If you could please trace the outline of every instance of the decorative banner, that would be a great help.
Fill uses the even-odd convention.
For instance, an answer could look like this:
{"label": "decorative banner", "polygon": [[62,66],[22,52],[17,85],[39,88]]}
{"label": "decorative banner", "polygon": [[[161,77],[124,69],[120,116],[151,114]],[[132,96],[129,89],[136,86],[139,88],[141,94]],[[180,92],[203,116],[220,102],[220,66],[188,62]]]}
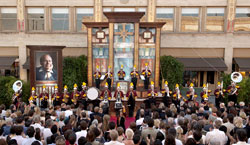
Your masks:
{"label": "decorative banner", "polygon": [[23,32],[25,27],[24,26],[24,0],[17,0],[17,12],[18,26],[19,31]]}

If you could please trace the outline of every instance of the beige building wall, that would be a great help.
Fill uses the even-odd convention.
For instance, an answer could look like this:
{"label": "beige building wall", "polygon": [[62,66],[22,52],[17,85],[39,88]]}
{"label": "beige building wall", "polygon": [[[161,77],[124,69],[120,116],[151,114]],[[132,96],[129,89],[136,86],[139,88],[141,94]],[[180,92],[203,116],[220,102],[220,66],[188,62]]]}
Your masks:
{"label": "beige building wall", "polygon": [[[147,21],[149,17],[156,18],[149,15],[155,15],[156,7],[173,7],[175,8],[174,23],[175,32],[169,32],[162,31],[161,40],[161,55],[167,55],[171,54],[175,56],[184,57],[192,57],[192,53],[188,50],[194,50],[192,52],[198,52],[198,55],[209,57],[223,57],[228,67],[228,72],[231,72],[232,66],[232,61],[233,57],[250,57],[250,54],[248,49],[249,47],[250,33],[239,33],[228,31],[216,33],[201,31],[204,30],[205,11],[207,7],[223,7],[227,8],[229,4],[232,0],[157,0],[102,0],[102,7],[110,7],[112,10],[115,7],[132,7],[137,9],[140,7],[144,7],[148,8],[148,2],[157,3],[155,7],[150,7],[150,12],[146,19]],[[36,32],[28,32],[26,31],[22,32],[0,33],[0,55],[8,55],[8,53],[19,55],[20,63],[20,75],[21,79],[27,80],[27,74],[26,70],[22,69],[22,66],[25,62],[28,55],[26,45],[62,45],[67,47],[63,52],[63,56],[77,56],[81,54],[87,55],[87,31],[79,33],[75,32],[75,26],[70,25],[70,32],[51,32],[50,8],[53,7],[70,7],[70,12],[71,20],[75,20],[74,13],[74,8],[79,7],[93,7],[94,9],[95,0],[44,0],[40,1],[34,0],[24,0],[24,17],[26,20],[25,8],[30,7],[45,7],[45,17],[47,21],[45,25],[45,31],[40,33]],[[201,27],[199,32],[186,33],[180,32],[180,15],[182,7],[197,7],[201,8],[201,14],[202,18],[199,23],[200,23]],[[0,7],[16,7],[19,0],[0,0]],[[250,7],[250,0],[237,0],[236,6],[246,7]],[[226,9],[225,15],[229,14],[230,9]],[[8,50],[5,48],[16,48]],[[227,23],[225,23],[225,28],[227,28]],[[227,18],[225,18],[225,22],[227,22]],[[198,57],[196,54],[194,57]],[[185,48],[185,50],[181,51]]]}
{"label": "beige building wall", "polygon": [[5,56],[3,57],[12,56],[19,56],[18,52],[18,48],[16,47],[0,47],[0,56]]}

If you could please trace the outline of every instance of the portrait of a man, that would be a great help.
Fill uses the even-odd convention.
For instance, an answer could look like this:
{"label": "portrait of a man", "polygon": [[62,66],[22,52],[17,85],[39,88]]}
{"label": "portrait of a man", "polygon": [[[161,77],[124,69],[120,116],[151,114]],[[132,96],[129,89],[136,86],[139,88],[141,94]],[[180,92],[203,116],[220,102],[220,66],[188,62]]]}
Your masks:
{"label": "portrait of a man", "polygon": [[40,59],[36,61],[40,61],[40,66],[36,67],[36,80],[39,81],[56,81],[57,79],[57,68],[55,67],[54,66],[53,58],[51,54],[45,54],[41,55]]}

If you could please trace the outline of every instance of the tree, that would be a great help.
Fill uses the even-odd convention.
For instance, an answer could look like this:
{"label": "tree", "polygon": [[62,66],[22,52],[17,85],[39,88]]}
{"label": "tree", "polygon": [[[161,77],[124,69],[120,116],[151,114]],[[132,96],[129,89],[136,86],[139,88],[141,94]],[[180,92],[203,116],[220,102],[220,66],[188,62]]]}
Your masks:
{"label": "tree", "polygon": [[81,86],[83,81],[87,83],[87,57],[83,55],[82,56],[76,57],[65,57],[63,61],[63,86],[66,85],[68,86],[68,90],[73,90],[73,86],[75,83],[79,86]]}
{"label": "tree", "polygon": [[184,65],[175,58],[171,56],[161,56],[160,60],[161,68],[161,73],[160,77],[162,81],[163,80],[168,81],[169,85],[169,87],[172,91],[175,87],[175,84],[182,84],[183,80]]}

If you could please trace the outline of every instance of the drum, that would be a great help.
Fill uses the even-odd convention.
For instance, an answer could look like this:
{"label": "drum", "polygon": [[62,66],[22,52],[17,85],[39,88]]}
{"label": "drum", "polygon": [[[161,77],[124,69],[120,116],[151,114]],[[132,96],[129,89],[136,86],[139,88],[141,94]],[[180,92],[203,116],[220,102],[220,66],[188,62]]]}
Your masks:
{"label": "drum", "polygon": [[88,99],[92,100],[96,100],[98,98],[99,94],[99,92],[97,88],[93,87],[89,88],[87,91],[87,95]]}

